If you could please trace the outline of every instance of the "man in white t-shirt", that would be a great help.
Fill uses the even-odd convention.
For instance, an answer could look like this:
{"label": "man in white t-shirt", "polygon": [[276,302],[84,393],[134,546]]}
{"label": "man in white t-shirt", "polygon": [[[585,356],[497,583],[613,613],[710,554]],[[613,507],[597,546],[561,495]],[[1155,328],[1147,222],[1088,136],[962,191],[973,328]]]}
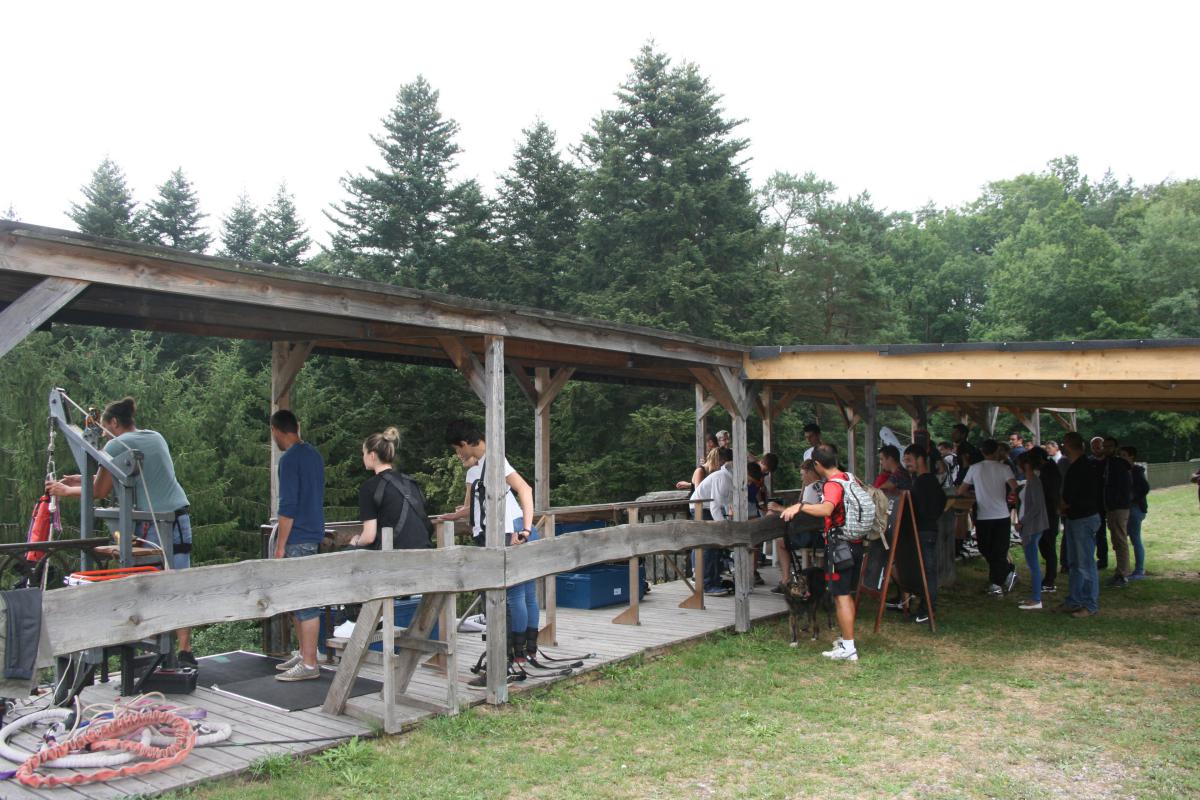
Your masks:
{"label": "man in white t-shirt", "polygon": [[[731,518],[733,505],[735,500],[735,489],[732,471],[729,466],[733,459],[732,449],[721,447],[718,451],[719,468],[704,478],[691,495],[690,500],[705,500],[704,509],[704,519],[725,520]],[[704,560],[703,590],[707,594],[728,594],[720,579],[721,548],[705,549]]]}
{"label": "man in white t-shirt", "polygon": [[812,459],[814,450],[823,444],[821,430],[818,424],[814,422],[810,422],[803,427],[803,434],[809,446],[804,452],[803,457],[803,461],[808,461]]}
{"label": "man in white t-shirt", "polygon": [[973,488],[976,505],[976,534],[980,551],[988,562],[991,585],[988,593],[997,596],[1011,590],[1016,580],[1015,568],[1008,558],[1011,522],[1008,501],[1009,489],[1016,490],[1017,486],[1010,466],[1001,459],[999,444],[994,440],[989,438],[979,446],[985,460],[971,465],[957,490],[958,496],[966,496]]}
{"label": "man in white t-shirt", "polygon": [[[468,493],[464,505],[470,509],[473,531],[477,544],[485,544],[487,526],[494,524],[486,515],[486,472],[487,444],[481,431],[467,420],[456,420],[447,427],[445,438],[464,465],[470,465],[467,474]],[[531,653],[536,657],[539,615],[535,580],[508,588],[507,593],[507,607],[510,632],[510,658],[521,665]],[[507,487],[504,519],[499,522],[504,533],[504,546],[518,546],[538,538],[533,528],[533,490],[505,459],[504,471]],[[461,516],[462,508],[455,513]]]}

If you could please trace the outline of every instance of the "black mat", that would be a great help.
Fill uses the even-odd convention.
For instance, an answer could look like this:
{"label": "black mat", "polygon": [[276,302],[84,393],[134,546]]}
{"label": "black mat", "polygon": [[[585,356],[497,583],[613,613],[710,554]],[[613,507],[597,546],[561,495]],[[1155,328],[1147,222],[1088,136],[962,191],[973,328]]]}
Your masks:
{"label": "black mat", "polygon": [[[200,659],[198,682],[224,694],[239,697],[281,710],[294,711],[320,706],[324,701],[335,675],[335,670],[323,668],[319,679],[290,682],[279,681],[274,678],[278,673],[274,666],[281,660],[243,651],[236,651]],[[349,696],[353,697],[380,692],[383,686],[379,682],[359,677],[355,680]]]}
{"label": "black mat", "polygon": [[198,681],[199,685],[211,688],[214,684],[223,685],[248,679],[274,675],[277,671],[275,667],[281,660],[255,653],[244,651],[234,651],[216,655],[208,656],[198,659]]}

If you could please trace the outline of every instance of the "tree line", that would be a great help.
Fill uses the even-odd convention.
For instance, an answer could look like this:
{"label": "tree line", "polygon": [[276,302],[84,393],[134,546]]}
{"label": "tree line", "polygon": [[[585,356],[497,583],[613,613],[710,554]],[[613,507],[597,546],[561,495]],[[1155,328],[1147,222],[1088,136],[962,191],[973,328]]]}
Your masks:
{"label": "tree line", "polygon": [[[581,140],[564,148],[544,121],[532,122],[494,188],[455,178],[458,125],[440,112],[438,92],[422,77],[402,87],[376,136],[380,162],[342,179],[342,196],[326,210],[334,230],[328,244],[315,249],[285,183],[261,210],[243,196],[220,220],[215,241],[205,226],[200,200],[182,168],[171,173],[150,202],[137,203],[118,164],[102,161],[68,213],[82,232],[270,263],[748,343],[795,344],[1200,337],[1200,179],[1138,185],[1109,173],[1093,181],[1072,155],[1052,159],[1042,171],[988,183],[978,198],[959,207],[893,211],[878,207],[867,192],[848,195],[814,173],[777,172],[756,188],[746,171],[747,144],[701,69],[646,46],[638,54],[610,109],[600,111]],[[261,344],[55,326],[11,352],[0,378],[0,458],[9,481],[0,495],[0,521],[20,521],[36,494],[46,442],[44,395],[59,384],[95,404],[133,393],[146,420],[170,440],[198,522],[218,532],[253,528],[266,517],[268,352]],[[402,466],[420,477],[440,509],[461,501],[461,475],[440,441],[441,426],[453,416],[483,416],[461,378],[448,369],[315,357],[300,375],[295,406],[330,466],[329,502],[349,515],[361,476],[357,450],[365,434],[396,423],[405,431]],[[553,407],[555,503],[624,499],[668,485],[693,467],[691,392],[572,382]],[[1081,425],[1135,442],[1148,460],[1182,460],[1200,450],[1198,415],[1098,412],[1081,415]],[[508,444],[515,467],[528,471],[532,460],[532,421],[515,387],[510,387]],[[800,453],[799,426],[814,416],[836,432],[832,410],[800,404],[786,413],[776,429],[785,463]],[[947,415],[934,415],[935,436],[953,422]]]}

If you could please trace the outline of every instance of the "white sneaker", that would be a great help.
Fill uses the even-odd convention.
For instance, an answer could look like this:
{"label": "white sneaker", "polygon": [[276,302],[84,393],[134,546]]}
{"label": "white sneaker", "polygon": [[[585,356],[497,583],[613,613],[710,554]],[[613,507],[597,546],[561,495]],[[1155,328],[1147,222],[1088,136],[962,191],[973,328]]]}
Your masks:
{"label": "white sneaker", "polygon": [[1021,602],[1018,607],[1020,610],[1042,610],[1043,606],[1041,601],[1026,600]]}
{"label": "white sneaker", "polygon": [[302,660],[288,670],[275,676],[275,680],[289,682],[316,679],[321,678],[321,669],[317,666],[306,666]]}
{"label": "white sneaker", "polygon": [[991,596],[1002,596],[1004,592],[1003,588],[1000,586],[995,584],[991,584],[987,593]]}
{"label": "white sneaker", "polygon": [[833,649],[822,653],[822,655],[833,660],[857,661],[858,657],[856,649],[850,649],[846,648],[844,643],[840,639],[835,645]]}
{"label": "white sneaker", "polygon": [[275,665],[275,669],[281,672],[285,672],[291,669],[303,661],[299,651],[293,651],[292,656],[288,659],[280,663]]}

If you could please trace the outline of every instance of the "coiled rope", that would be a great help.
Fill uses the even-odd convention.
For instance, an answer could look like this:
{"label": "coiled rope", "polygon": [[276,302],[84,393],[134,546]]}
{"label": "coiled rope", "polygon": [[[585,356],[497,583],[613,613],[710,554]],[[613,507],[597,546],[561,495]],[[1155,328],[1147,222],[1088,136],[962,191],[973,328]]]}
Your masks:
{"label": "coiled rope", "polygon": [[[142,713],[124,715],[107,723],[89,726],[82,734],[31,756],[17,769],[15,777],[21,784],[35,788],[47,788],[111,780],[163,770],[179,764],[190,754],[196,743],[197,736],[188,720],[170,711],[147,711]],[[51,762],[84,750],[89,751],[119,750],[147,760],[115,768],[102,768],[93,773],[62,776],[37,774],[38,769]],[[151,727],[170,729],[172,736],[169,746],[161,747],[138,740],[131,740],[120,737]]]}

